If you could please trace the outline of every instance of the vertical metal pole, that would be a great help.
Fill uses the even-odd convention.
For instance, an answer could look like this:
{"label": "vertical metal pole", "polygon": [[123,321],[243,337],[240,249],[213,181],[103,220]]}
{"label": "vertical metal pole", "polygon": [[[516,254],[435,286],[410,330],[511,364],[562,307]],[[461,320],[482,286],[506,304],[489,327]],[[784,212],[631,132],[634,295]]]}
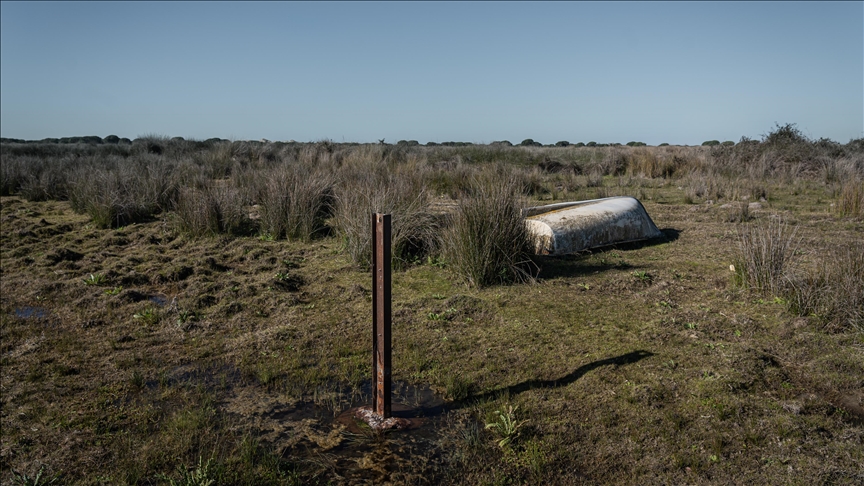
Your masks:
{"label": "vertical metal pole", "polygon": [[391,216],[388,214],[372,213],[373,246],[372,264],[373,282],[373,377],[375,381],[373,389],[373,412],[387,419],[391,416]]}

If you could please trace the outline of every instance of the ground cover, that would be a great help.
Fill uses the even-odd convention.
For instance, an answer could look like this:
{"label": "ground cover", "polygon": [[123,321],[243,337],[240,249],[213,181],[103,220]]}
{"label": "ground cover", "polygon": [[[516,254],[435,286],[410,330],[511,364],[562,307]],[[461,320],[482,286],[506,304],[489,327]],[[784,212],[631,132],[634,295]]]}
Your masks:
{"label": "ground cover", "polygon": [[[817,315],[798,315],[785,294],[773,295],[740,286],[729,266],[739,258],[739,228],[781,218],[798,229],[797,268],[822,265],[835,248],[863,240],[864,222],[836,213],[839,183],[817,178],[739,180],[727,177],[716,182],[739,188],[718,197],[694,188],[694,180],[623,173],[567,174],[530,169],[538,188],[527,196],[534,202],[625,194],[639,196],[665,238],[564,257],[536,257],[536,282],[470,287],[437,254],[407,262],[393,276],[393,375],[397,402],[420,411],[428,420],[422,428],[377,436],[339,414],[369,399],[371,274],[352,259],[343,235],[322,233],[310,239],[280,240],[266,234],[192,236],[181,231],[171,210],[122,226],[99,227],[90,215],[76,213],[69,201],[9,196],[0,198],[0,347],[2,399],[0,458],[4,485],[41,470],[65,484],[190,484],[194,473],[222,484],[645,484],[859,484],[864,478],[864,337],[855,326],[829,326]],[[446,212],[456,206],[449,179],[440,181],[430,203]]]}

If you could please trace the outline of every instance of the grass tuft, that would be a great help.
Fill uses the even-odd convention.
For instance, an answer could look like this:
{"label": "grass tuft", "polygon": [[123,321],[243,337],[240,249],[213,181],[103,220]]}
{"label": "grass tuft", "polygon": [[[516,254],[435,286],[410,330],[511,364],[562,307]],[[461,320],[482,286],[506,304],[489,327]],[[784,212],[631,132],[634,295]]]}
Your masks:
{"label": "grass tuft", "polygon": [[785,222],[779,219],[772,219],[765,222],[759,222],[748,225],[742,225],[738,227],[738,256],[733,266],[735,278],[735,283],[739,286],[753,289],[779,296],[785,288],[790,266],[800,239],[796,237],[797,227],[790,228]]}
{"label": "grass tuft", "polygon": [[864,219],[864,179],[859,180],[853,180],[845,182],[842,186],[838,202],[836,203],[835,210],[840,217],[849,217],[857,219]]}
{"label": "grass tuft", "polygon": [[522,217],[519,195],[522,191],[521,184],[512,176],[484,175],[474,179],[469,193],[464,195],[456,211],[449,217],[449,224],[443,233],[442,252],[448,267],[471,286],[486,286],[498,283],[523,282],[533,281],[535,267],[531,257],[531,244],[527,228]]}

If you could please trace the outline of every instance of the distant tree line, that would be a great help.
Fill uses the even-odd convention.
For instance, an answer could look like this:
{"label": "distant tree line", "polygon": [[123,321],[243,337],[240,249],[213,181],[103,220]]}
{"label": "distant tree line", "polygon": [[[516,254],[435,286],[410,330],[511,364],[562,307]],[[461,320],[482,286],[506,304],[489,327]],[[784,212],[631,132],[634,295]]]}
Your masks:
{"label": "distant tree line", "polygon": [[[46,138],[39,140],[28,140],[0,137],[0,143],[9,144],[69,144],[114,145],[146,144],[151,148],[150,153],[160,153],[163,144],[168,141],[190,143],[201,148],[207,148],[216,143],[231,141],[220,138],[210,138],[203,141],[186,140],[182,137],[167,137],[156,135],[143,135],[135,139],[123,138],[113,134],[105,137],[93,136],[79,136],[56,138]],[[827,147],[841,144],[825,138],[814,141],[807,140],[794,124],[778,125],[771,134],[762,136],[767,143],[779,139],[782,143],[790,140],[794,142],[805,141]],[[622,143],[600,143],[593,141],[572,143],[565,140],[546,145],[527,137],[516,146],[525,147],[621,147]],[[468,147],[476,144],[470,142],[451,141],[439,142],[429,141],[424,146],[431,147]],[[732,141],[706,140],[701,145],[707,147],[732,147],[737,144]],[[395,145],[401,147],[415,147],[424,145],[415,140],[399,140]],[[507,140],[489,142],[489,146],[501,146],[511,147],[515,145]],[[260,141],[248,141],[248,143],[264,143],[299,144],[293,140],[287,142],[271,142],[262,138]],[[629,141],[625,145],[631,147],[646,147],[646,143],[639,141]],[[747,137],[742,137],[738,144],[760,143]],[[336,145],[332,140],[321,140],[317,143]],[[384,139],[379,139],[379,145],[394,145],[384,143]],[[349,142],[341,145],[360,145],[359,143]],[[671,145],[665,142],[658,145],[662,147]]]}

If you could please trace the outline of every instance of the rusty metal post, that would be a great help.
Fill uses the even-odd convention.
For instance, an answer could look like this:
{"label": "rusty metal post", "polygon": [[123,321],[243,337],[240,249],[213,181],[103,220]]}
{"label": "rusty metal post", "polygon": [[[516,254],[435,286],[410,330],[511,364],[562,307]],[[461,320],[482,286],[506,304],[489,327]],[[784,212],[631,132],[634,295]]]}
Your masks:
{"label": "rusty metal post", "polygon": [[386,419],[391,416],[391,216],[388,214],[372,213],[373,249],[372,262],[373,284],[373,377],[375,381],[373,388],[373,412]]}

